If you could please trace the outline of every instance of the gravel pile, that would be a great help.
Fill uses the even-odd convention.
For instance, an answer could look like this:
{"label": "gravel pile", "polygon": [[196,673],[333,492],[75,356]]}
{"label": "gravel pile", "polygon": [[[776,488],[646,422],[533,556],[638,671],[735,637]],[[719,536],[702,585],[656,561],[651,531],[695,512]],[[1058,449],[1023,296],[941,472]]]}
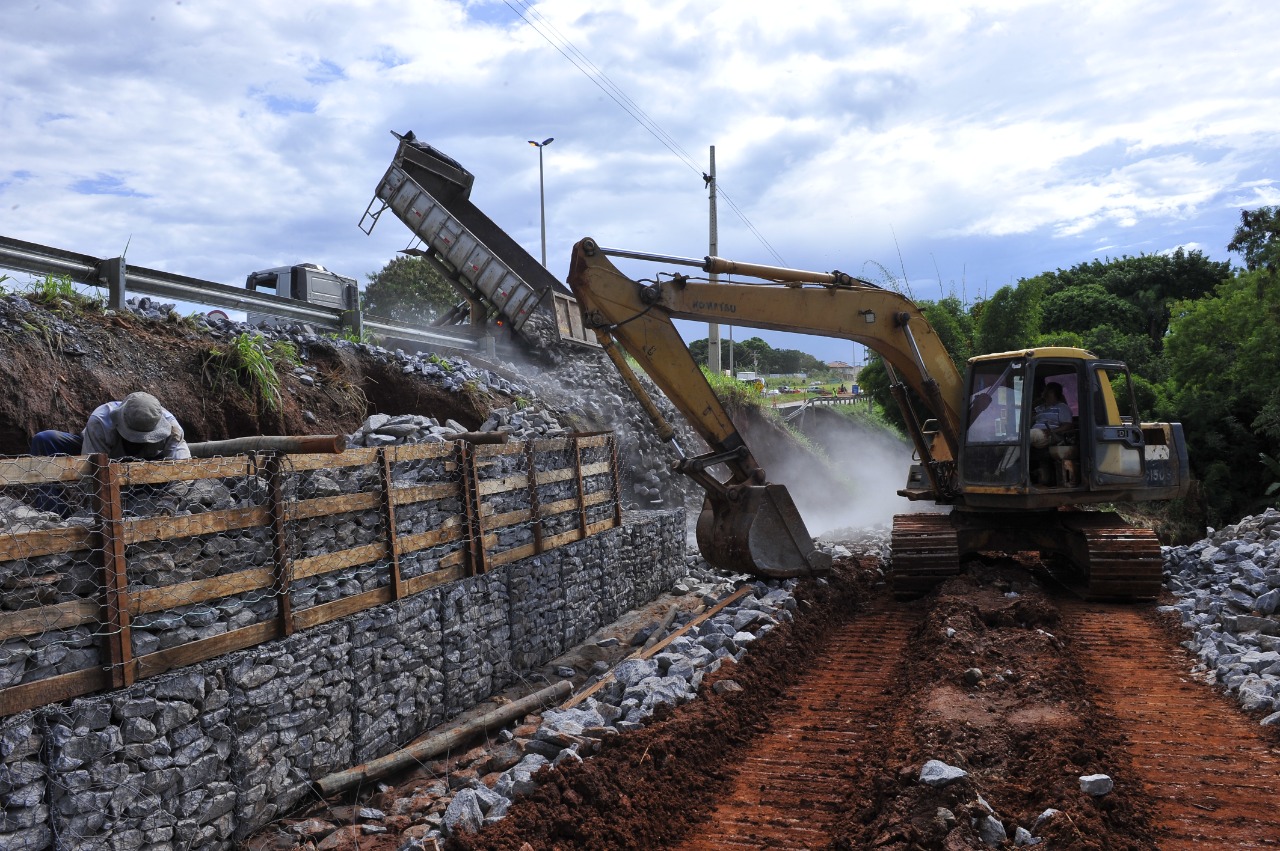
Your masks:
{"label": "gravel pile", "polygon": [[1183,644],[1202,660],[1193,670],[1211,684],[1222,684],[1246,710],[1268,713],[1260,722],[1268,726],[1280,721],[1280,672],[1280,524],[1280,512],[1273,508],[1260,515],[1248,517],[1221,530],[1208,529],[1208,536],[1192,545],[1164,548],[1166,584],[1179,600],[1177,605],[1163,610],[1176,611],[1193,635]]}

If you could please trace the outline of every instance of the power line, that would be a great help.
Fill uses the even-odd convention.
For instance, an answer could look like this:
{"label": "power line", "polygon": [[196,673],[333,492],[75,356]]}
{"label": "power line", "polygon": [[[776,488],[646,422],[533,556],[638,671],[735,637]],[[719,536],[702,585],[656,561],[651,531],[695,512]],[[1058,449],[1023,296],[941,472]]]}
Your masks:
{"label": "power line", "polygon": [[[532,5],[531,0],[504,0],[505,4],[608,96],[612,100],[683,163],[701,177],[702,171],[687,151],[597,66]],[[717,181],[716,190],[743,223],[781,265],[787,264]]]}

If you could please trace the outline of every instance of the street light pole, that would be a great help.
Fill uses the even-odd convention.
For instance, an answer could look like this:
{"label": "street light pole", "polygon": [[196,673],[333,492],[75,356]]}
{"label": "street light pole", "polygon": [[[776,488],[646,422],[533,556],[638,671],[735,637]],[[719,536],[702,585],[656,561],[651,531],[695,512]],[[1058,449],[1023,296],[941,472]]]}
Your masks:
{"label": "street light pole", "polygon": [[549,137],[540,143],[529,139],[529,144],[537,148],[539,152],[540,211],[542,264],[545,268],[547,264],[546,241],[545,210],[545,201],[543,159],[542,149],[554,141],[554,137]]}

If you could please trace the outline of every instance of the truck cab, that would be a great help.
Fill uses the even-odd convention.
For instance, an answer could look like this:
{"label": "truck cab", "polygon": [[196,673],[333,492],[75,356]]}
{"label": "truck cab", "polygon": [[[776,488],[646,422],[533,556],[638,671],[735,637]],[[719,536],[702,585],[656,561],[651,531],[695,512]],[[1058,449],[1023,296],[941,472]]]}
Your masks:
{"label": "truck cab", "polygon": [[[354,279],[331,272],[320,265],[312,263],[302,263],[291,266],[285,266],[254,272],[247,276],[246,288],[340,310],[355,310],[359,305],[358,285]],[[272,315],[249,312],[246,320],[251,324],[279,324],[282,320]]]}

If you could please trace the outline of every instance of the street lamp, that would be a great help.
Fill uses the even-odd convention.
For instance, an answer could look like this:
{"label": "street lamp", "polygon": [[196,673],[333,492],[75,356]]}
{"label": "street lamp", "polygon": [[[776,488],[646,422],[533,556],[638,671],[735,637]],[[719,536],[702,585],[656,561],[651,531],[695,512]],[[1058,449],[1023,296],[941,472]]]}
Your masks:
{"label": "street lamp", "polygon": [[546,242],[545,209],[544,175],[543,166],[543,154],[542,149],[555,140],[552,136],[539,143],[530,139],[528,143],[539,150],[539,166],[540,200],[541,233],[542,265],[547,267]]}

